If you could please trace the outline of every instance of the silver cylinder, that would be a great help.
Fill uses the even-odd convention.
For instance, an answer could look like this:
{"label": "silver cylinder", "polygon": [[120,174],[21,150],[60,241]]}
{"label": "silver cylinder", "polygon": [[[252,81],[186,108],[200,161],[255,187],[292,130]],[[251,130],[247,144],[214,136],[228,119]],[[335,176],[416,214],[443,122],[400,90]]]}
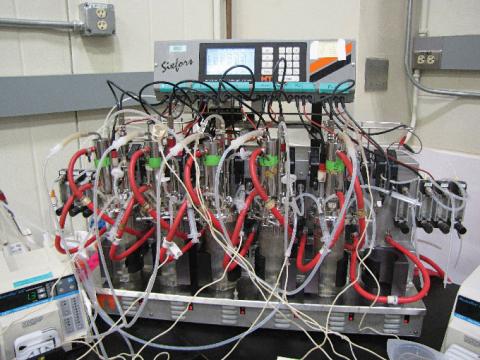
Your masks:
{"label": "silver cylinder", "polygon": [[[116,288],[130,290],[141,290],[143,287],[143,268],[139,268],[135,266],[129,268],[127,265],[127,258],[119,261],[112,261],[108,255],[110,250],[111,243],[107,241],[102,242],[103,251],[106,256],[106,261],[113,285]],[[125,232],[118,246],[117,251],[117,255],[130,247],[137,241],[136,237]],[[133,216],[128,220],[127,226],[133,226]],[[136,256],[132,254],[131,256]]]}
{"label": "silver cylinder", "polygon": [[284,236],[283,231],[283,227],[276,224],[262,224],[258,238],[260,249],[260,255],[265,259],[265,268],[264,273],[265,277],[265,281],[271,285],[275,284],[279,275],[284,259],[284,253],[283,240]]}
{"label": "silver cylinder", "polygon": [[279,148],[277,139],[273,140],[268,140],[265,145],[265,153],[263,157],[259,159],[260,167],[260,174],[262,183],[264,186],[266,191],[269,196],[276,199],[280,198],[281,192],[280,173]]}
{"label": "silver cylinder", "polygon": [[[211,231],[205,236],[206,244],[206,248],[209,254],[210,254],[211,264],[212,281],[216,280],[222,277],[224,273],[223,262],[225,252],[221,246],[217,242],[213,237]],[[233,293],[237,282],[228,280],[228,272],[223,279],[210,287],[214,292],[214,297],[233,297]],[[226,227],[229,232],[231,232],[235,226],[235,222],[230,220],[231,221],[226,221]]]}
{"label": "silver cylinder", "polygon": [[[104,163],[95,165],[101,167],[100,174],[100,187],[101,191],[105,194],[112,194],[112,183],[111,174],[110,157],[107,157]],[[109,146],[109,139],[104,138],[94,140],[95,154],[98,160],[100,159],[106,150]]]}

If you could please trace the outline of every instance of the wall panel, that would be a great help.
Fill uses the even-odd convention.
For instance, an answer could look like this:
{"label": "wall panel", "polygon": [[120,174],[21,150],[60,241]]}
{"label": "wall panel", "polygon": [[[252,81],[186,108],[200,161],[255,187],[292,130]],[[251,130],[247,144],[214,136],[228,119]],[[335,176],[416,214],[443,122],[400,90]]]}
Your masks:
{"label": "wall panel", "polygon": [[[480,107],[480,99],[464,99],[460,100],[452,97],[436,96],[421,93],[419,99],[418,133],[422,138],[426,146],[476,154],[480,154],[480,145],[476,136],[480,130],[480,124],[478,115]],[[478,20],[480,16],[480,3],[475,0],[430,0],[428,4],[427,30],[429,36],[440,36],[474,34],[480,35],[480,24]],[[459,72],[455,71],[445,72],[428,71],[422,73],[422,82],[432,87],[473,90],[480,91],[480,72]]]}

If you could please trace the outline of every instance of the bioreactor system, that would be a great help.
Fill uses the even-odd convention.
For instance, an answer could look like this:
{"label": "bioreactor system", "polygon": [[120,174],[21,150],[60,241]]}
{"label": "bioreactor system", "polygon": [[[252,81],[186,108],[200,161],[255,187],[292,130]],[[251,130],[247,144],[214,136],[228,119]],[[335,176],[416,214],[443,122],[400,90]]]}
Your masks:
{"label": "bioreactor system", "polygon": [[[96,312],[110,325],[122,323],[118,330],[129,339],[146,344],[127,331],[139,317],[175,321],[246,327],[237,337],[199,349],[230,344],[259,328],[408,336],[420,336],[426,309],[422,300],[429,292],[430,276],[449,277],[417,249],[417,233],[466,233],[463,221],[468,185],[460,179],[435,179],[415,156],[421,141],[409,126],[392,122],[372,123],[354,118],[351,104],[355,99],[356,43],[352,39],[305,41],[168,41],[155,43],[154,81],[139,89],[123,89],[121,84],[108,82],[116,101],[100,130],[73,134],[53,148],[48,158],[70,151],[70,161],[59,169],[54,192],[49,187],[56,231],[55,248],[75,261],[77,279]],[[79,241],[70,224],[88,224]],[[67,145],[79,139],[81,148],[73,153]],[[159,337],[151,345],[165,348]],[[170,344],[170,350],[183,350]]]}

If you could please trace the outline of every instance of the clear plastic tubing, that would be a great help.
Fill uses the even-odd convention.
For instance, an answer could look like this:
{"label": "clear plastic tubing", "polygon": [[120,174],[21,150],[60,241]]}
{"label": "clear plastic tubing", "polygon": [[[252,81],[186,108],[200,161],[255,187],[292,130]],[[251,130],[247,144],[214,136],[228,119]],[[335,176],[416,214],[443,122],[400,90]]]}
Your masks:
{"label": "clear plastic tubing", "polygon": [[[141,315],[149,299],[149,296],[153,288],[157,275],[160,265],[157,259],[155,257],[155,265],[152,273],[147,284],[147,288],[146,288],[143,296],[143,300],[134,316],[130,322],[129,327],[133,326],[137,320]],[[160,216],[161,183],[163,172],[167,162],[172,156],[172,155],[165,157],[166,162],[162,162],[160,169],[156,175],[156,210],[157,216]],[[161,228],[159,219],[155,219],[156,229],[156,254],[159,254],[162,243]],[[176,138],[175,130],[168,129],[168,133],[172,135]]]}
{"label": "clear plastic tubing", "polygon": [[384,189],[384,188],[379,187],[375,186],[361,185],[362,190],[363,189],[369,189],[384,193],[390,195],[391,197],[401,201],[403,201],[407,203],[412,205],[419,206],[421,205],[417,199],[411,198],[409,197],[394,191]]}
{"label": "clear plastic tubing", "polygon": [[[241,146],[252,138],[263,135],[263,130],[255,130],[243,135],[236,139],[232,141],[230,146],[223,153],[216,170],[214,182],[214,201],[217,214],[221,214],[219,187],[221,170],[226,159],[228,155],[231,151],[235,151]],[[221,216],[218,216],[218,220],[225,237],[232,243],[227,229]]]}
{"label": "clear plastic tubing", "polygon": [[[337,220],[331,233],[331,234],[335,234],[347,209],[353,194],[354,189],[354,185],[357,174],[358,169],[358,165],[357,158],[354,146],[348,136],[343,136],[343,133],[339,133],[339,137],[341,135],[347,147],[347,152],[351,159],[353,166],[352,173],[353,175],[349,187],[345,196],[344,205],[341,210],[337,218]],[[324,258],[326,257],[328,252],[323,251],[319,260],[308,276],[301,285],[297,288],[293,290],[285,292],[288,297],[289,296],[295,295],[302,291],[312,280],[323,262]],[[325,247],[329,248],[332,236],[329,237],[329,242]]]}
{"label": "clear plastic tubing", "polygon": [[[290,165],[290,149],[288,137],[288,130],[284,121],[283,121],[278,125],[284,130],[282,131],[285,142],[286,150],[285,148],[286,156],[286,163],[288,164],[285,170],[286,170],[286,203],[290,201],[291,182]],[[290,206],[285,203],[284,210],[285,208],[284,215],[284,249],[286,257],[290,257],[291,252],[291,248],[293,245],[293,240],[290,245],[288,243],[288,228],[289,210]],[[292,236],[293,239],[296,233],[296,228]],[[297,220],[295,214],[295,221]]]}
{"label": "clear plastic tubing", "polygon": [[[98,247],[99,257],[102,265],[105,270],[104,274],[107,281],[108,286],[112,291],[112,295],[116,306],[119,312],[124,324],[127,325],[127,321],[124,313],[118,298],[115,292],[111,278],[108,269],[105,258],[103,249],[101,245],[101,241],[99,233],[98,223],[99,217],[97,213],[98,205],[98,199],[97,197],[98,193],[99,177],[100,179],[99,173],[101,169],[100,165],[96,170],[94,182],[93,193],[93,210],[94,228],[94,232],[98,242]],[[99,164],[103,164],[105,160],[112,150],[116,149],[116,146],[112,145],[106,149],[106,150],[102,155],[99,161]]]}

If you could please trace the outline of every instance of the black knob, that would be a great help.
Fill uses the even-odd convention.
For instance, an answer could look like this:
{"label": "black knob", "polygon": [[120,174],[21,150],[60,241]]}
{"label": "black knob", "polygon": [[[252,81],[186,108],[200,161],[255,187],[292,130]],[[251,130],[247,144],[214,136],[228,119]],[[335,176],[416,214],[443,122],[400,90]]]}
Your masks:
{"label": "black knob", "polygon": [[81,212],[82,212],[82,209],[83,208],[74,206],[70,208],[69,213],[70,216],[73,217],[77,215]]}
{"label": "black knob", "polygon": [[63,210],[63,207],[65,206],[62,206],[58,208],[55,210],[56,215],[59,216],[60,216]]}
{"label": "black knob", "polygon": [[424,220],[420,222],[420,227],[422,227],[425,232],[429,234],[431,234],[432,233],[434,228],[431,222],[429,221]]}
{"label": "black knob", "polygon": [[456,222],[454,225],[454,227],[458,233],[460,235],[464,235],[467,231],[467,230],[463,225],[461,222]]}
{"label": "black knob", "polygon": [[410,229],[406,222],[399,222],[397,226],[398,226],[403,234],[408,234],[410,230]]}
{"label": "black knob", "polygon": [[81,209],[83,209],[82,212],[83,217],[87,218],[91,216],[93,213],[92,209],[91,211],[87,206],[85,206]]}
{"label": "black knob", "polygon": [[438,227],[442,233],[447,234],[449,233],[450,229],[450,224],[447,223],[443,221],[438,221]]}

